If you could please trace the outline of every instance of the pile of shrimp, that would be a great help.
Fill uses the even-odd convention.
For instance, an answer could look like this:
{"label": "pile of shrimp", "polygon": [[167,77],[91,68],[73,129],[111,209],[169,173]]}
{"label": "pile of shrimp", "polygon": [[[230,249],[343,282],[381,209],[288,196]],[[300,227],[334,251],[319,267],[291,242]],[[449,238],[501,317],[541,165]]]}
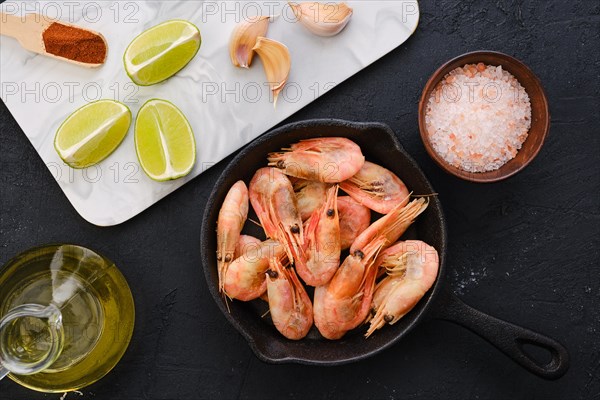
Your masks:
{"label": "pile of shrimp", "polygon": [[[314,324],[323,337],[334,341],[364,323],[369,323],[366,338],[387,324],[393,325],[411,310],[432,286],[437,277],[439,262],[437,251],[426,243],[414,240],[398,241],[409,227],[428,207],[428,197],[414,198],[400,178],[390,171],[365,159],[359,146],[349,139],[332,137],[304,140],[269,156],[267,166],[256,171],[248,186],[242,181],[235,183],[226,196],[218,217],[217,228],[217,251],[219,291],[232,300],[249,301],[260,299],[267,301],[274,326],[286,339],[297,340],[304,338]],[[254,210],[267,239],[263,240],[241,234],[248,217],[249,203]],[[305,286],[315,287],[312,302]]]}

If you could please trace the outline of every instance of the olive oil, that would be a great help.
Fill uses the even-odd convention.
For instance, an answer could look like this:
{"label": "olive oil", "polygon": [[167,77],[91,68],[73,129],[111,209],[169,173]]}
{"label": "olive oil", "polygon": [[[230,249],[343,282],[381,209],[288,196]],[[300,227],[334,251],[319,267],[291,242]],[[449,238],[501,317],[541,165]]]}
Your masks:
{"label": "olive oil", "polygon": [[[79,389],[96,381],[110,371],[125,352],[132,334],[135,316],[133,301],[130,290],[123,276],[112,262],[88,249],[71,245],[59,245],[34,249],[11,260],[0,272],[0,318],[15,307],[23,304],[56,305],[62,315],[63,346],[59,356],[48,369],[33,375],[8,375],[15,381],[34,390],[49,392],[62,392]],[[47,321],[34,317],[27,317],[11,322],[0,335],[0,345],[12,356],[23,362],[36,362],[44,357],[51,345]]]}
{"label": "olive oil", "polygon": [[49,331],[47,323],[40,318],[32,317],[24,317],[24,318],[14,321],[7,326],[6,331],[0,338],[0,347],[7,350],[12,359],[15,359],[22,363],[31,364],[46,358],[49,355],[52,341],[53,340]]}

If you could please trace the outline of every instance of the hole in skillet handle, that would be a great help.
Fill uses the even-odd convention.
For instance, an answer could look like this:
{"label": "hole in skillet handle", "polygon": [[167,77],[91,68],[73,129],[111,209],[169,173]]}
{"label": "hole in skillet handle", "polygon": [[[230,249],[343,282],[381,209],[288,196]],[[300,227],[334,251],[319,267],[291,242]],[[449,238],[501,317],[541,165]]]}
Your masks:
{"label": "hole in skillet handle", "polygon": [[[570,365],[568,352],[565,347],[555,340],[541,334],[499,319],[486,314],[467,305],[447,288],[441,292],[436,309],[431,312],[430,317],[449,321],[467,328],[490,343],[527,370],[540,377],[549,380],[556,380],[563,376],[567,371]],[[549,362],[538,361],[532,354],[530,345],[549,352],[551,357]]]}
{"label": "hole in skillet handle", "polygon": [[552,349],[547,348],[538,346],[536,343],[530,343],[526,340],[516,340],[521,347],[523,352],[530,358],[540,365],[546,365],[551,363],[553,359]]}

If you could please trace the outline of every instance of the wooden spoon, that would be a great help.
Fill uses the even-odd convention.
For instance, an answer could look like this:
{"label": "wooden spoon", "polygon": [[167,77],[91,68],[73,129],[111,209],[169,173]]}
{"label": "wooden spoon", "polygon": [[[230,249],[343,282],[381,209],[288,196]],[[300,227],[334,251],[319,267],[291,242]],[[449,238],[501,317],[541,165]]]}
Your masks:
{"label": "wooden spoon", "polygon": [[0,13],[0,34],[15,38],[20,43],[22,47],[30,51],[81,66],[89,68],[96,68],[104,64],[106,57],[99,63],[90,63],[82,62],[52,54],[46,51],[46,47],[44,43],[43,34],[52,24],[56,22],[69,27],[88,32],[99,37],[104,43],[107,55],[108,51],[108,45],[104,36],[97,32],[60,21],[52,21],[41,15],[37,14],[27,14],[23,17],[4,13]]}

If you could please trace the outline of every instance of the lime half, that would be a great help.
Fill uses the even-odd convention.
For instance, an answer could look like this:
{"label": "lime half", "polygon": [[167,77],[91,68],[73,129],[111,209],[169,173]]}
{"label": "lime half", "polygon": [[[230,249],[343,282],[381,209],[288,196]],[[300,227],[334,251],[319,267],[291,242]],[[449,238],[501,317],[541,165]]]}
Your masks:
{"label": "lime half", "polygon": [[54,145],[56,150],[63,161],[73,168],[85,168],[98,163],[110,155],[120,144],[128,132],[132,118],[129,108],[123,104],[112,100],[101,100],[86,105],[73,112],[60,126],[55,136]]}
{"label": "lime half", "polygon": [[132,41],[127,48],[124,55],[124,63],[127,74],[137,85],[147,86],[162,82],[175,74],[187,65],[197,53],[201,44],[201,37],[199,29],[192,23],[182,20],[171,20],[153,27],[143,32]]}
{"label": "lime half", "polygon": [[180,110],[170,102],[153,98],[143,105],[138,114],[135,124],[135,145],[138,157],[142,168],[151,179],[158,181],[163,181],[177,179],[189,174],[195,164],[196,156],[196,146],[193,131],[188,121]]}

